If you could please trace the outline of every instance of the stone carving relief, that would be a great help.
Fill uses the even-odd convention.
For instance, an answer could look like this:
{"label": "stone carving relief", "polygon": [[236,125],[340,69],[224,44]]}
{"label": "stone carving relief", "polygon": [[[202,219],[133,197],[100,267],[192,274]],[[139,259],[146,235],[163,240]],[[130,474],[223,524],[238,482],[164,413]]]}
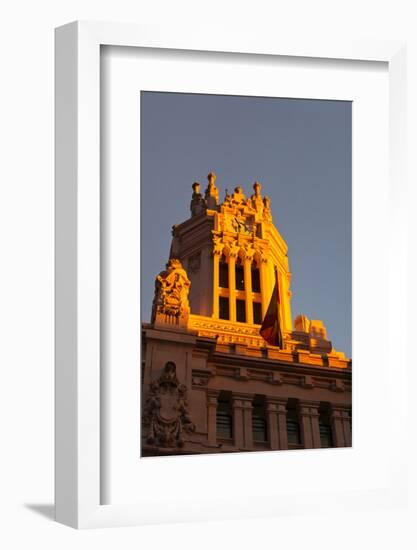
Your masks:
{"label": "stone carving relief", "polygon": [[174,324],[186,325],[190,310],[188,296],[189,295],[190,281],[184,268],[180,260],[172,257],[166,265],[166,270],[158,274],[155,281],[155,292],[152,311],[152,322]]}
{"label": "stone carving relief", "polygon": [[151,382],[148,394],[145,403],[142,421],[145,428],[147,428],[147,443],[157,445],[163,447],[182,447],[184,444],[184,434],[189,434],[195,431],[195,426],[190,419],[188,411],[187,394],[187,389],[185,385],[180,383],[176,375],[176,365],[172,362],[167,362],[161,375],[158,379]]}

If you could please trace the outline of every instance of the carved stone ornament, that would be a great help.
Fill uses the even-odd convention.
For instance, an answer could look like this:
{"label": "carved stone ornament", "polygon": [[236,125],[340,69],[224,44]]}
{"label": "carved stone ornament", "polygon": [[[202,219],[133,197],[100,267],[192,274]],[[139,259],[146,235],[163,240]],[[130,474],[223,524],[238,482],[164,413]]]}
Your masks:
{"label": "carved stone ornament", "polygon": [[157,380],[151,382],[149,391],[145,403],[142,422],[145,428],[147,428],[147,443],[151,444],[155,444],[162,447],[182,447],[184,443],[183,435],[195,432],[195,426],[189,417],[188,411],[187,394],[187,389],[185,385],[180,383],[176,375],[176,365],[172,362],[167,362],[161,375]]}
{"label": "carved stone ornament", "polygon": [[161,272],[155,279],[155,292],[152,311],[152,323],[158,323],[186,326],[190,310],[188,297],[190,285],[190,281],[185,270],[182,265],[180,260],[175,258],[171,258],[166,266],[166,270]]}

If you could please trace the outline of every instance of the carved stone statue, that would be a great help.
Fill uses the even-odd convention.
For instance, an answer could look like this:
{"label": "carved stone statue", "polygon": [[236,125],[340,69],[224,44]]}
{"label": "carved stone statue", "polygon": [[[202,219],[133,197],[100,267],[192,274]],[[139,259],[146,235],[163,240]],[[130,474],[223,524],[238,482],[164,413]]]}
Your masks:
{"label": "carved stone statue", "polygon": [[155,444],[162,447],[182,447],[184,443],[183,435],[194,432],[195,426],[188,415],[187,389],[185,385],[180,383],[176,375],[176,365],[172,362],[167,362],[161,375],[158,379],[151,382],[148,394],[144,405],[142,421],[144,427],[147,428],[147,442],[150,444]]}
{"label": "carved stone statue", "polygon": [[207,187],[205,191],[205,197],[207,208],[213,210],[217,210],[217,207],[219,199],[219,193],[218,189],[215,184],[216,179],[216,175],[214,172],[210,172],[207,177],[208,183]]}
{"label": "carved stone statue", "polygon": [[194,182],[192,186],[193,190],[192,199],[190,204],[190,208],[192,216],[196,216],[205,213],[206,209],[206,204],[204,200],[200,191],[200,186],[199,182]]}
{"label": "carved stone statue", "polygon": [[228,189],[226,189],[224,201],[224,205],[229,206],[232,204],[232,198],[230,194],[228,193]]}
{"label": "carved stone statue", "polygon": [[243,190],[241,186],[237,186],[234,191],[232,197],[232,203],[235,205],[240,205],[245,203],[246,202],[246,198],[243,192]]}
{"label": "carved stone statue", "polygon": [[179,325],[186,326],[190,310],[188,298],[190,283],[186,272],[179,259],[171,258],[166,266],[166,270],[157,275],[155,281],[155,292],[152,311],[152,322],[157,323]]}
{"label": "carved stone statue", "polygon": [[255,182],[253,186],[254,192],[251,197],[252,204],[254,209],[261,214],[262,214],[264,206],[264,205],[261,194],[261,185],[259,182]]}
{"label": "carved stone statue", "polygon": [[263,199],[264,210],[263,211],[264,218],[270,221],[272,221],[272,215],[270,207],[270,198],[267,196],[266,195]]}

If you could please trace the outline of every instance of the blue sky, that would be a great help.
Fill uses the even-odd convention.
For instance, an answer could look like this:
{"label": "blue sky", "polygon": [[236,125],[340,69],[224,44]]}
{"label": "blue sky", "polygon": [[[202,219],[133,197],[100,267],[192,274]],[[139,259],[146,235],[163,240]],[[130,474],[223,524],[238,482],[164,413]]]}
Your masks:
{"label": "blue sky", "polygon": [[351,102],[312,100],[141,92],[141,197],[142,257],[141,296],[142,320],[150,320],[155,275],[164,268],[169,253],[172,225],[188,219],[193,181],[200,181],[204,190],[209,170],[217,174],[216,184],[223,200],[226,187],[230,192],[239,184],[247,195],[251,193],[254,180],[262,183],[262,193],[270,197],[274,222],[287,243],[292,280],[292,316],[302,313],[313,319],[323,319],[333,346],[351,356]]}

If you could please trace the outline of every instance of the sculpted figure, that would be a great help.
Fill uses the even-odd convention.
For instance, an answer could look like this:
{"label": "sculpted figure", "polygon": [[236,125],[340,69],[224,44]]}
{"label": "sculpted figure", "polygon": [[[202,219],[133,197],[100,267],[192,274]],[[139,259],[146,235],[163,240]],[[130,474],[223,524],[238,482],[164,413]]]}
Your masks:
{"label": "sculpted figure", "polygon": [[272,214],[270,208],[270,198],[267,196],[266,195],[263,199],[264,210],[263,211],[264,217],[269,220],[272,220]]}
{"label": "sculpted figure", "polygon": [[162,271],[156,278],[155,283],[155,291],[152,316],[152,323],[161,315],[176,318],[174,319],[186,318],[189,312],[189,303],[188,298],[190,283],[186,272],[179,259],[171,258],[166,266],[166,270]]}
{"label": "sculpted figure", "polygon": [[232,203],[235,205],[240,205],[246,202],[246,198],[243,192],[243,190],[241,186],[237,186],[234,191],[233,195],[232,196]]}
{"label": "sculpted figure", "polygon": [[183,435],[194,432],[195,427],[188,414],[187,390],[185,385],[180,383],[176,375],[176,364],[170,361],[167,362],[161,375],[158,379],[151,382],[145,403],[142,421],[147,431],[147,443],[154,444],[164,447],[182,447],[184,443]]}
{"label": "sculpted figure", "polygon": [[192,186],[193,190],[192,199],[190,205],[190,209],[193,217],[201,214],[205,212],[206,208],[206,204],[204,200],[200,191],[200,186],[199,182],[194,182]]}
{"label": "sculpted figure", "polygon": [[261,192],[261,185],[259,182],[255,182],[253,186],[254,192],[251,197],[252,204],[256,211],[262,214],[264,206],[264,203],[262,199]]}

